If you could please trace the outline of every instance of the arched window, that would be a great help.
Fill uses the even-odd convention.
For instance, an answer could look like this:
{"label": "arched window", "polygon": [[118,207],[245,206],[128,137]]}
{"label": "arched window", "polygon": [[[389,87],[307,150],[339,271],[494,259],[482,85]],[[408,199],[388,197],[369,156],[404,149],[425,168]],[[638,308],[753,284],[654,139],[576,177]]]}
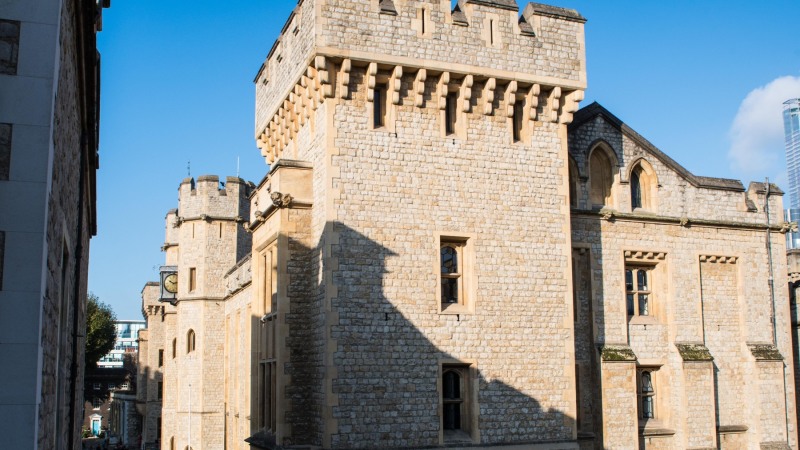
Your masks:
{"label": "arched window", "polygon": [[192,329],[190,329],[187,334],[187,353],[192,353],[195,349],[196,340],[195,333]]}
{"label": "arched window", "polygon": [[589,164],[590,184],[591,184],[590,197],[590,201],[593,206],[607,206],[611,205],[612,197],[612,189],[614,178],[611,161],[605,151],[597,148],[591,153]]}
{"label": "arched window", "polygon": [[632,209],[641,208],[642,206],[642,196],[640,178],[640,171],[635,169],[631,174],[630,178],[631,200],[631,205]]}
{"label": "arched window", "polygon": [[462,409],[464,401],[461,388],[462,384],[461,375],[458,370],[446,370],[443,374],[442,384],[443,392],[443,426],[444,430],[462,430]]}
{"label": "arched window", "polygon": [[642,159],[636,162],[632,167],[629,177],[630,185],[631,211],[638,209],[655,210],[655,198],[657,190],[657,184],[655,172],[647,161]]}
{"label": "arched window", "polygon": [[571,207],[578,207],[578,175],[577,166],[574,160],[570,157],[568,160],[568,172],[569,192],[569,203]]}

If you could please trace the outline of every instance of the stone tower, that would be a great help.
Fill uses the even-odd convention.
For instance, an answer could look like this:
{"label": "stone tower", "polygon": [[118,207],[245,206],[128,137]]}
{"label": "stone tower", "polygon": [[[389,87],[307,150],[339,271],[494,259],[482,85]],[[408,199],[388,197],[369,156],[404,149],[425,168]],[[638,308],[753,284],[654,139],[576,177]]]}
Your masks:
{"label": "stone tower", "polygon": [[583,19],[576,11],[530,3],[521,14],[514,0],[461,0],[453,10],[450,0],[308,0],[299,2],[256,78],[256,138],[272,171],[253,197],[249,229],[253,231],[253,315],[265,319],[256,325],[253,367],[258,367],[251,411],[253,439],[260,449],[274,445],[309,445],[327,448],[416,448],[444,445],[488,445],[561,442],[556,448],[573,448],[575,436],[574,354],[570,280],[570,231],[567,174],[567,127],[586,86]]}
{"label": "stone tower", "polygon": [[178,289],[174,312],[165,310],[163,324],[164,348],[164,385],[162,442],[168,445],[170,437],[178,437],[196,450],[222,448],[222,430],[223,417],[222,372],[225,286],[223,280],[224,273],[250,248],[250,236],[240,224],[249,214],[249,199],[252,186],[239,178],[229,177],[222,183],[217,176],[201,176],[196,180],[189,178],[184,180],[179,187],[179,207],[167,214],[165,251],[167,265],[177,267]]}

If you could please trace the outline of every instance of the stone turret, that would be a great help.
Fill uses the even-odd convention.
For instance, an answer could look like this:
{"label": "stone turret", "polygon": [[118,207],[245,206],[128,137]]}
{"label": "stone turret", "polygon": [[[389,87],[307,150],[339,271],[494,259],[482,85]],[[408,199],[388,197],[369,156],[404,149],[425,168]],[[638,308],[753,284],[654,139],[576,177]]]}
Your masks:
{"label": "stone turret", "polygon": [[179,185],[179,207],[167,214],[166,241],[164,246],[167,264],[177,266],[178,290],[174,317],[167,319],[164,341],[166,374],[163,404],[164,426],[162,438],[165,442],[191,425],[192,447],[196,449],[222,448],[222,436],[212,431],[221,429],[223,422],[223,396],[218,384],[222,378],[222,366],[224,335],[224,298],[226,294],[224,276],[251,247],[251,236],[241,225],[249,215],[249,198],[253,185],[237,177],[227,177],[223,183],[217,176],[205,175],[195,179],[187,178]]}

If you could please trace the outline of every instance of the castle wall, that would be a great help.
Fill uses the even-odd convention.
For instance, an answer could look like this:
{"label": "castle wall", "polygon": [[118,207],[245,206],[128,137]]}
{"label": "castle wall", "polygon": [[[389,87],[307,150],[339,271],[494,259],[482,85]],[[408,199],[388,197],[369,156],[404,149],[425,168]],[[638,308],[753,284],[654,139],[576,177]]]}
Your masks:
{"label": "castle wall", "polygon": [[[777,343],[773,341],[772,304],[769,279],[774,274],[776,286],[782,286],[787,267],[783,258],[784,240],[774,216],[781,207],[780,191],[770,197],[773,268],[772,275],[764,246],[768,223],[762,207],[764,187],[752,183],[748,191],[699,187],[689,181],[699,179],[673,163],[665,163],[654,150],[633,142],[628,130],[599,113],[570,129],[570,153],[580,170],[578,206],[572,214],[572,246],[590,254],[591,264],[580,277],[591,276],[591,286],[576,285],[578,298],[592,297],[591,316],[593,340],[601,349],[611,347],[630,350],[623,362],[605,362],[599,367],[601,384],[592,386],[583,381],[578,390],[600,389],[592,402],[602,402],[602,410],[597,412],[594,433],[602,432],[602,445],[623,448],[755,448],[780,442],[797,445],[791,367],[784,371],[779,357],[790,357],[788,297],[785,289],[774,289]],[[656,202],[631,212],[630,185],[619,181],[627,177],[625,169],[614,181],[606,210],[588,209],[591,176],[586,160],[598,138],[604,140],[624,169],[643,157],[650,164],[658,179]],[[625,270],[644,268],[649,276],[647,313],[626,306],[626,285]],[[654,419],[643,418],[640,372],[651,371],[656,394]],[[620,430],[620,409],[629,408],[631,399],[636,402],[630,423],[638,423],[638,443],[624,440],[631,432]],[[633,377],[624,389],[628,397],[621,396],[618,376]],[[731,180],[713,180],[718,184],[732,185]],[[755,200],[746,206],[745,197]],[[601,350],[603,361],[610,358]]]}

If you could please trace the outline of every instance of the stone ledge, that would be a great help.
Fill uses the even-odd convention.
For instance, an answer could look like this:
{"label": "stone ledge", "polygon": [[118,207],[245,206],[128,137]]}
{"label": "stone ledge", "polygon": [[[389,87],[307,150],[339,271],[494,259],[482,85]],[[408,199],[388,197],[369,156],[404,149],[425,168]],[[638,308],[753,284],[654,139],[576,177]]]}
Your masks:
{"label": "stone ledge", "polygon": [[637,359],[636,355],[630,347],[626,345],[603,345],[599,348],[602,362],[635,362]]}
{"label": "stone ledge", "polygon": [[749,428],[745,425],[722,425],[717,427],[717,432],[720,434],[732,434],[745,433]]}
{"label": "stone ledge", "polygon": [[757,361],[783,361],[783,357],[778,349],[775,345],[769,344],[753,344],[747,343],[748,346],[751,352]]}
{"label": "stone ledge", "polygon": [[684,362],[685,361],[713,361],[714,359],[709,350],[704,344],[677,343],[675,345]]}

